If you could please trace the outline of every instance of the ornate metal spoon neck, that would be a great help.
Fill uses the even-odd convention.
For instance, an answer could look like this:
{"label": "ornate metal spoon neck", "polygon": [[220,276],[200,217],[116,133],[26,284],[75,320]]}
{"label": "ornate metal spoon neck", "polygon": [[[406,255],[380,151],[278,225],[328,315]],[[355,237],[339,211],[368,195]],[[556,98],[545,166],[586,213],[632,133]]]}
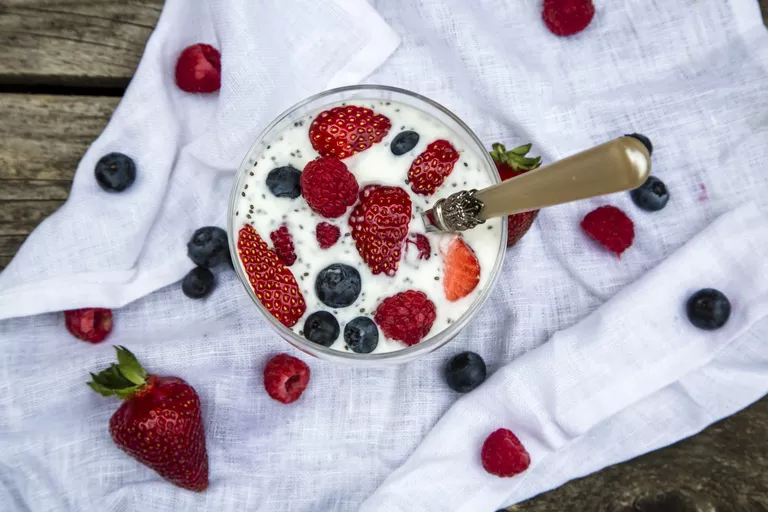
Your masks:
{"label": "ornate metal spoon neck", "polygon": [[446,232],[457,232],[471,229],[485,222],[480,217],[484,204],[474,196],[476,189],[460,191],[437,201],[432,209],[422,214],[423,219],[427,232],[441,231]]}

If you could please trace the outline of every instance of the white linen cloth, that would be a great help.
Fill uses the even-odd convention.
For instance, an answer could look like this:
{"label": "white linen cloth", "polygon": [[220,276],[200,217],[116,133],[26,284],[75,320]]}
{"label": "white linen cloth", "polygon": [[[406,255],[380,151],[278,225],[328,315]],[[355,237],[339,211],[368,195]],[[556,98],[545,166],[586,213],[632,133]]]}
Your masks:
{"label": "white linen cloth", "polygon": [[[768,128],[768,41],[755,0],[596,1],[597,15],[586,31],[572,38],[558,39],[542,27],[539,1],[357,0],[269,2],[168,0],[134,79],[110,123],[81,160],[68,203],[35,231],[0,279],[0,510],[175,510],[482,510],[520,501],[576,477],[686,437],[758,399],[768,391],[766,244]],[[184,245],[197,226],[224,223],[232,175],[256,134],[278,113],[313,92],[362,81],[406,87],[441,101],[469,123],[485,142],[532,143],[547,163],[627,132],[643,132],[655,141],[654,172],[668,184],[673,197],[663,212],[642,213],[625,193],[547,209],[521,243],[509,251],[499,285],[472,324],[446,348],[405,367],[354,370],[309,359],[313,379],[300,401],[286,407],[265,396],[260,371],[269,356],[282,350],[303,357],[270,332],[230,270],[218,269],[218,287],[206,301],[186,300],[175,283],[192,267]],[[87,373],[104,367],[115,358],[110,344],[127,345],[151,372],[185,377],[202,396],[210,461],[211,488],[199,495],[175,488],[114,448],[106,425],[118,402],[100,397],[86,388]],[[209,97],[184,94],[173,85],[173,66],[180,49],[195,42],[211,43],[222,51],[222,91]],[[500,479],[483,474],[477,456],[482,438],[498,426],[514,429],[532,453],[532,467],[520,478]],[[590,241],[577,226],[584,213],[601,204],[617,204],[635,220],[635,244],[619,260]],[[686,323],[683,299],[705,285],[719,288],[731,298],[735,310],[727,326],[715,333],[698,332]],[[458,401],[441,380],[444,360],[463,349],[481,353],[495,374],[482,387]],[[95,347],[70,338],[57,311],[86,306],[115,307],[115,329],[107,343]],[[105,195],[92,179],[95,161],[109,151],[122,151],[136,159],[140,173],[132,189],[120,195]]]}

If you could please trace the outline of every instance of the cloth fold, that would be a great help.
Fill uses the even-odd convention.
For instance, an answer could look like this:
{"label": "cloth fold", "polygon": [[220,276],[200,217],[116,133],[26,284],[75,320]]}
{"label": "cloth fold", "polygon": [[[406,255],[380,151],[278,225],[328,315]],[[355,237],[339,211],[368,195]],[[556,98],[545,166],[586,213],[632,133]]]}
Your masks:
{"label": "cloth fold", "polygon": [[[521,500],[608,465],[683,439],[766,393],[765,277],[768,135],[768,38],[755,0],[625,1],[596,0],[596,17],[584,32],[566,39],[549,34],[541,21],[540,1],[458,0],[328,0],[322,1],[168,0],[130,87],[108,125],[80,162],[69,201],[35,231],[0,277],[0,510],[142,510],[299,511],[403,510],[482,511]],[[300,99],[328,88],[362,81],[399,86],[436,99],[460,116],[488,146],[498,141],[510,147],[530,142],[546,164],[625,133],[642,132],[654,140],[653,173],[665,182],[672,196],[664,211],[641,212],[625,193],[544,209],[528,235],[508,252],[498,285],[472,322],[446,348],[397,368],[347,368],[307,359],[276,336],[262,319],[230,269],[216,268],[216,289],[206,300],[184,298],[177,282],[191,267],[185,245],[196,227],[224,224],[233,174],[254,138],[273,117]],[[88,372],[106,367],[115,358],[111,343],[127,346],[151,372],[185,378],[202,397],[212,485],[200,496],[173,487],[114,447],[108,435],[108,419],[118,405],[85,387]],[[197,41],[215,45],[222,52],[222,90],[204,97],[178,91],[172,77],[178,52]],[[515,430],[531,452],[534,465],[520,477],[502,480],[484,474],[475,455],[489,430],[504,426]],[[263,364],[276,352],[292,352],[312,366],[311,383],[299,401],[286,406],[269,399],[262,389]],[[584,214],[606,203],[622,208],[635,223],[635,242],[618,260],[578,229]],[[733,316],[721,331],[702,333],[687,324],[682,307],[688,294],[706,285],[720,288],[733,303]],[[97,306],[115,308],[115,329],[105,343],[95,346],[75,341],[65,329],[61,310]],[[468,349],[482,355],[493,377],[459,402],[441,378],[446,359]],[[114,150],[135,158],[139,174],[133,188],[120,195],[104,194],[92,178],[95,161]]]}
{"label": "cloth fold", "polygon": [[[765,376],[768,366],[768,218],[752,203],[722,216],[706,230],[633,285],[628,286],[590,316],[499,370],[481,387],[459,400],[442,418],[406,463],[392,474],[362,507],[361,511],[462,511],[490,510],[524,500],[576,478],[676,441],[681,432],[689,435],[700,431],[714,421],[742,409],[768,392]],[[512,429],[532,456],[531,469],[513,479],[501,479],[484,472],[479,462],[479,447],[489,433],[501,427]],[[684,309],[687,296],[704,286],[712,286],[740,299],[728,324],[715,333],[694,328],[687,320]],[[654,298],[639,302],[638,297]]]}

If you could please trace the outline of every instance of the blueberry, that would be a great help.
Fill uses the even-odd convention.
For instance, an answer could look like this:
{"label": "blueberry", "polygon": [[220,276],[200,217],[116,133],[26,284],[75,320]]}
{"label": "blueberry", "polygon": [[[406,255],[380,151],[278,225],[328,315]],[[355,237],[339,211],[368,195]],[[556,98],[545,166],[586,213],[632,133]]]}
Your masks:
{"label": "blueberry", "polygon": [[687,315],[692,324],[699,328],[707,330],[713,330],[721,327],[728,321],[731,311],[731,306],[729,301],[725,295],[716,289],[706,288],[696,292],[688,299],[687,306]]}
{"label": "blueberry", "polygon": [[105,191],[112,192],[121,192],[128,188],[134,183],[136,176],[136,167],[134,162],[131,158],[124,154],[115,152],[103,156],[97,163],[95,167],[95,177],[98,183]]}
{"label": "blueberry", "polygon": [[315,284],[315,291],[320,301],[330,307],[337,308],[342,308],[353,304],[360,294],[361,288],[361,278],[359,272],[353,267],[343,264],[333,264],[319,272]]}
{"label": "blueberry", "polygon": [[182,291],[187,297],[195,299],[202,298],[208,295],[214,287],[214,275],[209,269],[201,267],[196,267],[189,272],[184,278],[182,282]]}
{"label": "blueberry", "polygon": [[226,261],[230,258],[227,236],[226,232],[220,228],[212,226],[207,226],[196,230],[187,245],[188,255],[191,260],[197,265],[202,267],[211,268]]}
{"label": "blueberry", "polygon": [[356,353],[370,353],[377,347],[379,335],[378,329],[374,322],[370,318],[361,316],[354,319],[347,323],[344,330],[344,339],[349,348]]}
{"label": "blueberry", "polygon": [[301,172],[290,165],[276,168],[270,171],[267,176],[266,183],[273,195],[282,198],[298,198],[301,194],[301,189],[300,184]]}
{"label": "blueberry", "polygon": [[631,197],[634,203],[641,209],[652,212],[661,210],[665,207],[670,197],[670,195],[664,182],[653,176],[649,176],[644,184],[630,192]]}
{"label": "blueberry", "polygon": [[306,319],[303,330],[304,335],[308,340],[326,347],[330,347],[338,337],[340,332],[339,324],[334,315],[326,311],[318,311],[313,313]]}
{"label": "blueberry", "polygon": [[393,140],[390,146],[391,151],[394,155],[399,156],[404,154],[413,149],[419,141],[419,134],[414,131],[402,131]]}
{"label": "blueberry", "polygon": [[477,354],[473,352],[463,352],[450,359],[445,369],[445,378],[450,388],[461,393],[465,393],[474,389],[484,382],[487,373],[486,366],[482,358]]}
{"label": "blueberry", "polygon": [[633,133],[631,134],[626,134],[625,136],[634,138],[641,142],[646,148],[648,152],[649,156],[651,156],[653,152],[653,147],[652,143],[649,138],[644,135],[637,133]]}

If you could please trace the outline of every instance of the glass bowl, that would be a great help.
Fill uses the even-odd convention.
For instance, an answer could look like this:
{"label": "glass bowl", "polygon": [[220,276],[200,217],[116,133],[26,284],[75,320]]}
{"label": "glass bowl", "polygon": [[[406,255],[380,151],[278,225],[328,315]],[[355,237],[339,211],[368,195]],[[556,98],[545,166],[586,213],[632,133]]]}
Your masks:
{"label": "glass bowl", "polygon": [[396,101],[418,109],[434,117],[455,131],[467,146],[472,148],[484,161],[484,166],[494,184],[501,181],[492,159],[483,144],[465,123],[445,107],[421,95],[399,88],[376,85],[360,85],[332,89],[310,97],[289,108],[265,128],[252,145],[239,168],[236,175],[229,203],[227,229],[230,249],[236,273],[257,308],[272,328],[284,339],[299,350],[318,358],[338,363],[367,366],[375,366],[410,362],[441,347],[453,339],[473,318],[488,298],[498,278],[506,249],[507,233],[507,218],[502,219],[500,243],[494,266],[485,287],[476,298],[474,303],[455,321],[442,331],[412,346],[390,352],[371,354],[362,354],[331,349],[312,342],[297,334],[274,318],[255,295],[237,252],[237,237],[235,215],[239,192],[259,155],[285,128],[308,115],[332,104],[355,100]]}

